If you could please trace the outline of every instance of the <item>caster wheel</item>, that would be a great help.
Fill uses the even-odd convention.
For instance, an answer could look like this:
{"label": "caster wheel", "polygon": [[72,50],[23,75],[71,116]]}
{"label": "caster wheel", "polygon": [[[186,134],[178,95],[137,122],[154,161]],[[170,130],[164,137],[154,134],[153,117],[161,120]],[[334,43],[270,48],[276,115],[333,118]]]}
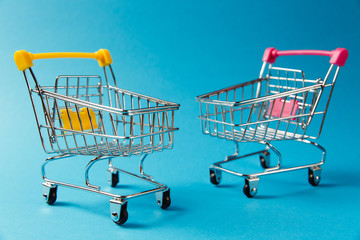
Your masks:
{"label": "caster wheel", "polygon": [[113,212],[111,213],[113,220],[113,222],[117,224],[117,225],[121,225],[125,223],[128,219],[127,204],[127,202],[123,203],[125,204],[122,204],[120,209],[120,215],[118,215],[119,213],[115,212]]}
{"label": "caster wheel", "polygon": [[221,171],[210,169],[210,182],[215,185],[219,185],[221,181]]}
{"label": "caster wheel", "polygon": [[169,188],[167,191],[156,193],[157,203],[162,209],[166,209],[171,205],[170,190]]}
{"label": "caster wheel", "polygon": [[249,198],[251,198],[255,196],[257,192],[257,190],[258,180],[251,180],[245,179],[245,184],[243,188],[243,193]]}
{"label": "caster wheel", "polygon": [[119,182],[119,171],[113,171],[115,172],[110,172],[110,177],[109,182],[111,186],[112,187],[116,187]]}
{"label": "caster wheel", "polygon": [[313,186],[315,186],[319,185],[321,178],[321,168],[319,167],[315,168],[309,168],[308,171],[308,179],[309,183]]}
{"label": "caster wheel", "polygon": [[270,152],[267,151],[260,154],[260,162],[261,166],[265,169],[270,167]]}
{"label": "caster wheel", "polygon": [[43,194],[43,195],[46,199],[46,203],[50,205],[51,205],[56,201],[57,197],[57,186],[53,186],[55,187],[50,187],[48,191],[48,194]]}

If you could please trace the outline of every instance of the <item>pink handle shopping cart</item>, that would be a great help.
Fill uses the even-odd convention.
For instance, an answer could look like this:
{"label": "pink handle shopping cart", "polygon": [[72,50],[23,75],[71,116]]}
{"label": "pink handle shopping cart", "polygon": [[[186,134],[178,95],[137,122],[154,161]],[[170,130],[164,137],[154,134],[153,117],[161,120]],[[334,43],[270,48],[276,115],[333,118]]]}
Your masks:
{"label": "pink handle shopping cart", "polygon": [[[221,181],[223,172],[245,178],[244,194],[251,199],[257,193],[260,176],[302,169],[308,169],[308,179],[310,184],[314,186],[319,185],[321,174],[321,165],[325,162],[326,153],[324,148],[313,141],[320,136],[331,97],[339,71],[340,67],[344,66],[348,56],[348,51],[342,47],[332,51],[307,50],[279,51],[274,48],[267,48],[263,56],[263,64],[258,79],[198,96],[196,100],[200,105],[200,117],[202,128],[204,134],[235,142],[236,153],[227,157],[223,161],[217,162],[210,166],[210,182],[217,186]],[[285,168],[281,166],[282,158],[280,152],[269,142],[283,140],[293,140],[314,146],[322,152],[322,158],[319,162]],[[324,78],[306,79],[303,71],[299,70],[272,66],[278,57],[289,55],[318,55],[330,57],[330,67]],[[261,165],[265,171],[248,174],[238,172],[222,167],[227,163],[239,159],[243,159],[254,155],[259,155]],[[240,155],[238,143],[255,142],[265,145],[264,150],[244,155]],[[276,165],[270,161],[270,149],[277,155]]]}

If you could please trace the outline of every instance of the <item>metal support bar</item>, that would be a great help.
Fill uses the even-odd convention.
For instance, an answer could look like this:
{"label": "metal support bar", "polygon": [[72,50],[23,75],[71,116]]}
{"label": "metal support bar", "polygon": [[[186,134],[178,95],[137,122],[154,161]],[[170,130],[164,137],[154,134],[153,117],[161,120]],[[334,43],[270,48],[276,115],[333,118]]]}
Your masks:
{"label": "metal support bar", "polygon": [[100,190],[100,187],[95,185],[90,184],[89,179],[89,171],[91,167],[92,167],[94,163],[100,160],[108,159],[106,158],[108,157],[103,157],[97,156],[88,163],[85,169],[85,182],[87,186],[93,188],[97,190]]}
{"label": "metal support bar", "polygon": [[140,165],[139,163],[140,167],[140,174],[149,179],[153,179],[153,177],[149,175],[144,173],[144,170],[143,165],[144,161],[148,155],[149,154],[146,154],[142,155],[142,156],[140,160]]}

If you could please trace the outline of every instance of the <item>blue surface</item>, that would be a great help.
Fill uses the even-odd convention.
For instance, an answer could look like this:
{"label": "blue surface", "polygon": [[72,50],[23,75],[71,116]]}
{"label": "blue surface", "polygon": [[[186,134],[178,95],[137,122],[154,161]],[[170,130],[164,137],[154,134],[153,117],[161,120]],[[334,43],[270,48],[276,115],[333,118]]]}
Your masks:
{"label": "blue surface", "polygon": [[[0,130],[1,163],[0,168],[0,240],[22,239],[201,239],[360,239],[360,197],[358,139],[360,132],[358,127],[359,111],[357,106],[360,84],[357,78],[360,64],[360,1],[318,1],[278,1],[274,3],[259,1],[253,4],[237,1],[47,1],[18,1],[2,0],[0,4],[0,54],[1,81],[0,98],[1,107]],[[154,195],[128,201],[129,221],[120,227],[112,223],[109,216],[109,198],[91,193],[62,188],[58,189],[58,200],[54,206],[48,206],[42,199],[40,165],[47,156],[41,148],[30,103],[22,76],[12,60],[15,50],[23,49],[33,52],[76,51],[93,52],[101,48],[109,49],[114,61],[113,68],[122,88],[180,103],[182,108],[176,114],[176,125],[181,129],[176,133],[174,150],[151,154],[145,165],[147,171],[171,187],[172,205],[168,210],[162,210],[156,206]],[[197,95],[256,78],[259,72],[264,49],[271,46],[281,49],[318,49],[331,50],[341,46],[347,48],[350,54],[348,61],[340,73],[319,143],[328,149],[327,163],[323,167],[322,182],[317,188],[307,184],[307,170],[269,176],[261,179],[257,198],[247,199],[242,192],[243,180],[224,174],[223,184],[216,188],[209,183],[208,166],[234,151],[233,143],[202,135],[198,118],[198,106],[194,99]],[[34,72],[50,84],[58,74],[97,73],[97,64],[89,61],[77,72],[59,72],[63,68],[74,69],[64,61],[56,62],[51,60],[35,62]],[[88,158],[84,157],[75,161],[65,160],[54,165],[50,172],[69,181],[79,182],[83,180],[83,170]],[[292,143],[279,143],[279,148],[289,162],[318,157],[317,152],[307,151]],[[90,172],[97,181],[106,181],[106,163],[100,163]],[[136,158],[116,160],[116,165],[135,170],[138,163]],[[130,179],[121,186],[125,192],[138,190],[137,183]],[[240,146],[246,153],[258,147],[253,144],[244,144]],[[319,62],[328,60],[318,56]],[[236,167],[247,167],[245,163]],[[299,150],[305,154],[299,157]],[[308,68],[317,68],[308,64]]]}

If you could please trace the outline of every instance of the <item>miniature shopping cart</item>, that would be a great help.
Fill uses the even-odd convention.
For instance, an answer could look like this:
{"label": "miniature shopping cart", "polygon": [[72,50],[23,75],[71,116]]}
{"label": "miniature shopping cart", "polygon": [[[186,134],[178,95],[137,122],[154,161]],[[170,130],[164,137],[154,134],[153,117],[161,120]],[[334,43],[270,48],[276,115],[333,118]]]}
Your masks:
{"label": "miniature shopping cart", "polygon": [[[110,214],[113,221],[119,225],[124,223],[128,220],[127,203],[129,199],[149,194],[155,193],[157,204],[164,209],[170,206],[170,189],[164,184],[154,181],[153,177],[144,173],[143,164],[147,154],[173,148],[174,132],[179,129],[174,127],[174,112],[180,108],[178,104],[139,94],[118,88],[111,65],[112,61],[109,51],[101,48],[97,53],[47,53],[33,54],[23,50],[15,52],[15,61],[19,69],[24,75],[30,96],[42,145],[46,153],[58,155],[47,158],[42,166],[43,180],[43,194],[48,204],[53,204],[57,197],[57,186],[70,187],[110,196]],[[56,78],[54,85],[45,87],[40,85],[31,68],[34,60],[49,58],[95,58],[104,71],[105,81],[99,76],[69,75],[61,75]],[[109,160],[109,183],[113,188],[119,183],[120,177],[119,173],[129,175],[145,181],[155,186],[156,188],[128,195],[120,195],[104,191],[98,186],[89,183],[89,171],[93,164],[101,160]],[[75,156],[77,155],[89,155],[94,157],[87,165],[85,169],[85,185],[81,186],[48,179],[45,174],[45,167],[49,162]],[[115,167],[112,163],[112,157],[129,157],[133,155],[141,155],[140,162],[140,174],[135,174]],[[29,75],[34,80],[33,87],[29,79]],[[111,78],[113,85],[109,85]]]}
{"label": "miniature shopping cart", "polygon": [[[200,116],[203,133],[208,135],[235,142],[236,153],[227,157],[223,161],[217,162],[210,166],[210,182],[217,186],[222,180],[222,172],[226,172],[246,179],[243,189],[245,195],[250,198],[257,193],[260,176],[302,169],[308,169],[308,179],[310,184],[314,186],[319,185],[321,174],[321,165],[325,162],[326,153],[323,147],[312,141],[320,136],[332,93],[340,68],[345,64],[348,54],[347,49],[339,48],[333,51],[304,50],[286,51],[279,51],[273,48],[267,48],[263,57],[263,64],[258,79],[202,95],[195,98],[200,105]],[[281,164],[282,158],[280,152],[269,142],[282,140],[293,140],[313,146],[322,151],[322,158],[320,162],[287,168],[283,168]],[[306,79],[304,72],[300,70],[277,67],[272,66],[277,57],[288,55],[319,55],[330,56],[330,67],[324,78]],[[245,158],[258,155],[264,171],[250,174],[240,173],[223,167],[223,165],[234,160]],[[238,143],[255,142],[265,145],[264,150],[240,156]],[[270,150],[276,154],[277,158],[276,164],[270,157]]]}

